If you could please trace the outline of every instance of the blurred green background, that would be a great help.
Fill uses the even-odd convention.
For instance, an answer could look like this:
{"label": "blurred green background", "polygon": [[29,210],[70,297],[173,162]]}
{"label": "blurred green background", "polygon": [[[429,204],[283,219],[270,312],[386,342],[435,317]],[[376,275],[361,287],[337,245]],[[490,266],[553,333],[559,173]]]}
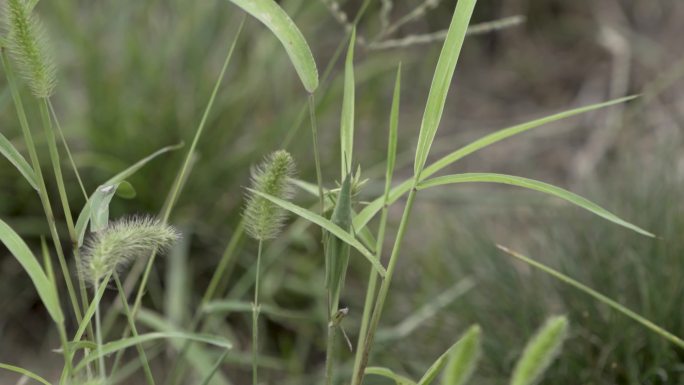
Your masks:
{"label": "blurred green background", "polygon": [[[519,15],[527,19],[521,25],[467,38],[433,151],[434,158],[497,129],[573,107],[636,93],[643,97],[628,104],[566,120],[507,141],[464,160],[453,170],[502,172],[544,180],[572,189],[659,236],[649,240],[554,200],[512,188],[482,187],[450,187],[421,194],[371,362],[416,377],[471,323],[479,323],[485,332],[485,358],[473,383],[504,384],[527,337],[549,314],[568,313],[573,335],[543,384],[684,384],[684,352],[578,292],[516,262],[494,248],[497,242],[527,253],[628,306],[679,336],[684,335],[684,159],[682,155],[684,119],[684,2],[677,0],[480,0],[473,23]],[[59,66],[59,83],[53,101],[88,191],[160,147],[191,141],[221,65],[243,14],[228,1],[63,1],[41,1],[36,8],[48,30]],[[145,305],[178,327],[186,326],[238,222],[251,166],[272,151],[286,146],[298,163],[300,178],[315,181],[309,128],[303,114],[307,96],[279,43],[260,23],[248,18],[199,147],[197,160],[170,221],[185,233],[181,245],[156,265]],[[318,231],[297,223],[267,249],[263,301],[297,312],[299,319],[267,319],[264,340],[268,383],[291,384],[315,383],[323,368],[325,334],[322,262]],[[389,107],[395,68],[402,61],[404,72],[396,181],[409,177],[422,112],[441,43],[437,41],[385,49],[358,44],[356,56],[356,161],[368,180],[360,199],[370,200],[382,192]],[[281,2],[311,44],[321,74],[331,62],[331,71],[316,95],[324,179],[331,188],[338,170],[342,64],[336,54],[348,37],[339,15],[355,18],[364,1],[288,0]],[[28,280],[15,260],[0,249],[0,359],[47,371],[60,358],[51,352],[58,340]],[[48,232],[37,197],[8,161],[0,160],[0,216],[34,245]],[[129,180],[138,194],[132,200],[114,199],[111,216],[159,212],[188,146],[157,158]],[[236,383],[246,383],[249,369],[249,314],[214,315],[209,330],[235,340],[237,348],[224,372]],[[388,19],[394,23],[424,3],[434,7],[397,30],[392,39],[431,33],[447,28],[455,1],[396,1]],[[256,244],[243,240],[220,293],[228,299],[249,300]],[[354,255],[343,300],[351,309],[344,327],[354,342],[365,293],[367,264]],[[4,77],[0,81],[0,119],[2,132],[23,152],[23,141]],[[381,1],[370,1],[358,25],[358,34],[369,43],[382,26]],[[85,203],[69,165],[63,164],[75,216]],[[161,371],[174,351],[162,348],[152,365]],[[388,243],[392,241],[401,203],[391,209]],[[30,122],[38,128],[37,106],[28,104]],[[312,205],[316,200],[302,192],[295,200]],[[14,383],[12,378],[0,372],[0,383]],[[172,277],[179,265],[184,274],[181,280]],[[428,317],[415,316],[426,305]],[[367,384],[385,384],[369,376]],[[137,384],[135,375],[124,383]]]}

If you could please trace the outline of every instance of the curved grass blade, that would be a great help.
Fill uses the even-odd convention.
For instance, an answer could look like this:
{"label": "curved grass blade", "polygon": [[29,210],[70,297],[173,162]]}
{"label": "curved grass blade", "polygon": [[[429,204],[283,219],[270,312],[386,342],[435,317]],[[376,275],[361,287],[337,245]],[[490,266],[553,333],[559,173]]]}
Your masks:
{"label": "curved grass blade", "polygon": [[481,329],[476,325],[470,328],[453,349],[450,356],[442,378],[442,385],[463,385],[469,380],[475,370],[481,354]]}
{"label": "curved grass blade", "polygon": [[304,37],[293,21],[279,5],[274,0],[229,0],[257,19],[273,32],[283,45],[301,80],[305,88],[309,93],[313,93],[318,87],[318,73],[315,61],[312,53]]}
{"label": "curved grass blade", "polygon": [[376,375],[390,379],[394,381],[396,385],[417,385],[416,382],[406,377],[399,375],[395,373],[391,370],[387,368],[381,367],[368,367],[364,370],[366,374]]}
{"label": "curved grass blade", "polygon": [[355,93],[354,62],[353,64],[354,52],[354,47],[356,39],[356,29],[353,28],[349,43],[345,64],[345,71],[342,109],[340,126],[341,152],[341,180],[347,177],[352,171],[354,127]]}
{"label": "curved grass blade", "polygon": [[26,244],[21,238],[7,223],[0,219],[0,240],[10,252],[17,260],[29,276],[35,287],[41,300],[48,311],[51,317],[56,323],[60,324],[64,322],[64,316],[60,306],[56,291],[37,259]]}
{"label": "curved grass blade", "polygon": [[545,324],[541,326],[532,338],[528,341],[522,355],[516,364],[514,371],[511,377],[510,385],[532,385],[536,383],[560,352],[562,346],[568,332],[568,319],[564,316],[558,316],[548,319]]}
{"label": "curved grass blade", "polygon": [[103,345],[99,352],[93,351],[81,360],[75,368],[77,371],[83,368],[88,363],[97,359],[102,355],[107,355],[132,346],[159,339],[184,339],[216,346],[226,349],[231,349],[232,345],[229,341],[218,338],[215,336],[207,336],[195,334],[179,332],[152,332],[107,343]]}
{"label": "curved grass blade", "polygon": [[421,125],[414,166],[414,175],[418,178],[421,174],[425,165],[433,141],[440,122],[451,82],[467,30],[469,22],[475,6],[476,0],[458,0],[445,41],[440,54],[432,82]]}
{"label": "curved grass blade", "polygon": [[384,278],[386,272],[384,268],[371,252],[351,234],[329,220],[304,208],[291,203],[261,192],[249,189],[249,190],[269,200],[279,206],[321,227],[356,249],[368,260],[376,271]]}
{"label": "curved grass blade", "polygon": [[4,135],[0,134],[0,152],[24,177],[31,186],[37,191],[39,190],[36,176],[33,170],[26,160]]}
{"label": "curved grass blade", "polygon": [[75,230],[78,236],[78,247],[82,246],[87,226],[91,219],[92,213],[92,202],[95,195],[104,187],[116,185],[117,186],[155,158],[165,153],[179,149],[183,147],[183,143],[176,144],[178,145],[167,146],[160,149],[140,160],[131,166],[117,174],[98,187],[98,188],[84,205],[79,215],[75,226]]}
{"label": "curved grass blade", "polygon": [[[601,103],[595,104],[566,111],[503,129],[490,134],[471,143],[441,158],[429,166],[425,168],[420,177],[420,181],[424,180],[464,157],[507,138],[520,134],[532,129],[540,127],[548,123],[567,118],[583,113],[617,104],[625,102],[636,98],[638,96],[632,96]],[[362,210],[354,219],[353,223],[356,230],[359,231],[364,228],[369,221],[381,210],[383,205],[383,198],[382,196],[375,199]],[[392,189],[389,196],[388,204],[394,203],[411,189],[413,181],[408,179]]]}
{"label": "curved grass blade", "polygon": [[606,296],[583,284],[575,280],[552,268],[530,258],[500,245],[497,245],[498,248],[508,254],[530,265],[579,290],[628,317],[674,344],[681,348],[684,348],[684,340],[659,326],[642,316]]}
{"label": "curved grass blade", "polygon": [[479,350],[479,343],[481,331],[479,325],[473,325],[463,334],[461,338],[456,342],[433,363],[423,376],[418,383],[418,385],[430,385],[444,368],[454,352],[466,354],[467,353],[477,353]]}
{"label": "curved grass blade", "polygon": [[49,382],[40,376],[30,371],[20,367],[8,364],[0,363],[0,369],[2,369],[14,372],[30,378],[45,385],[51,385]]}
{"label": "curved grass blade", "polygon": [[646,236],[654,237],[653,234],[637,226],[625,221],[594,203],[585,198],[556,186],[535,180],[521,177],[501,174],[489,173],[465,173],[436,177],[422,182],[416,187],[420,190],[432,187],[450,184],[473,182],[495,183],[511,185],[538,191],[560,198],[595,214],[607,220]]}

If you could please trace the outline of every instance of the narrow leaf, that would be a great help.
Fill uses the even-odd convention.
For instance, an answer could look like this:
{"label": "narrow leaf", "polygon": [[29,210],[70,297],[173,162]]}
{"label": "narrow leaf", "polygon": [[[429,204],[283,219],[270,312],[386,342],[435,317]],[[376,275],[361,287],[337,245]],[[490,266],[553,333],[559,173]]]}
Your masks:
{"label": "narrow leaf", "polygon": [[[99,285],[98,291],[95,294],[88,308],[85,312],[83,318],[79,324],[79,326],[72,341],[76,342],[80,340],[85,332],[94,314],[96,309],[99,304],[104,293],[108,285]],[[111,277],[112,273],[108,273],[103,280],[103,282],[109,282]]]}
{"label": "narrow leaf", "polygon": [[567,335],[568,327],[568,319],[564,316],[558,316],[548,319],[545,324],[541,326],[533,337],[528,342],[522,354],[515,367],[510,384],[513,385],[532,385],[538,382],[542,375],[557,356]]}
{"label": "narrow leaf", "polygon": [[395,373],[391,370],[387,368],[381,367],[367,367],[365,370],[365,374],[375,375],[383,377],[390,379],[394,381],[396,385],[416,385],[416,382],[406,377],[399,375]]}
{"label": "narrow leaf", "polygon": [[346,178],[350,173],[352,169],[353,143],[354,133],[355,89],[354,66],[353,60],[354,56],[354,47],[356,39],[356,29],[353,28],[346,57],[343,98],[340,129],[341,143],[341,179]]}
{"label": "narrow leaf", "polygon": [[0,240],[10,252],[17,260],[29,276],[35,287],[41,300],[52,318],[57,323],[64,323],[64,317],[60,307],[59,300],[53,286],[36,258],[24,241],[20,237],[6,222],[0,219]]}
{"label": "narrow leaf", "polygon": [[220,347],[226,349],[231,349],[232,345],[229,341],[209,335],[202,335],[179,332],[152,332],[107,343],[103,345],[99,351],[93,351],[83,358],[75,368],[76,371],[82,369],[86,364],[99,358],[100,354],[105,356],[129,347],[151,341],[161,339],[181,339],[199,342]]}
{"label": "narrow leaf", "polygon": [[49,382],[40,376],[26,369],[17,366],[1,363],[0,364],[0,369],[4,369],[10,371],[21,374],[45,385],[51,385]]}
{"label": "narrow leaf", "polygon": [[476,325],[471,327],[456,345],[450,354],[449,360],[445,369],[442,379],[442,385],[463,385],[471,378],[481,354],[481,329]]}
{"label": "narrow leaf", "polygon": [[538,269],[571,286],[579,290],[637,322],[643,326],[661,336],[681,348],[684,348],[684,340],[670,332],[657,325],[651,321],[606,296],[579,282],[550,267],[521,254],[500,245],[496,245],[499,249],[533,267]]}
{"label": "narrow leaf", "polygon": [[22,174],[27,181],[35,190],[39,190],[37,179],[33,170],[26,160],[5,136],[0,133],[0,153]]}
{"label": "narrow leaf", "polygon": [[553,185],[531,179],[508,175],[489,173],[465,173],[436,177],[422,182],[418,185],[418,189],[423,189],[443,185],[470,182],[479,182],[504,184],[516,186],[538,191],[560,198],[591,212],[607,220],[636,232],[647,236],[654,237],[651,233],[625,221],[594,203],[578,195]]}
{"label": "narrow leaf", "polygon": [[388,139],[387,161],[385,178],[386,182],[385,194],[389,196],[390,187],[396,162],[396,158],[398,135],[399,108],[400,104],[401,82],[401,64],[399,64],[397,71],[390,115],[390,119]]}
{"label": "narrow leaf", "polygon": [[257,194],[262,196],[283,208],[321,227],[358,250],[371,264],[380,275],[384,277],[386,272],[384,268],[371,252],[367,249],[351,234],[325,218],[306,209],[291,203],[257,191],[249,190]]}
{"label": "narrow leaf", "polygon": [[448,32],[439,58],[430,89],[421,125],[414,166],[414,176],[419,177],[424,167],[433,141],[441,119],[448,92],[473,10],[475,6],[476,0],[458,0]]}
{"label": "narrow leaf", "polygon": [[230,0],[235,4],[257,19],[273,32],[283,45],[305,88],[309,93],[313,93],[318,87],[318,73],[313,55],[304,37],[293,21],[275,1],[271,0]]}
{"label": "narrow leaf", "polygon": [[[330,303],[333,307],[331,311],[336,312],[340,294],[344,285],[350,252],[350,245],[333,235],[328,235],[326,241],[325,253],[326,269],[326,286],[328,290]],[[346,232],[351,232],[351,174],[347,174],[339,192],[331,219],[332,223],[338,226]]]}

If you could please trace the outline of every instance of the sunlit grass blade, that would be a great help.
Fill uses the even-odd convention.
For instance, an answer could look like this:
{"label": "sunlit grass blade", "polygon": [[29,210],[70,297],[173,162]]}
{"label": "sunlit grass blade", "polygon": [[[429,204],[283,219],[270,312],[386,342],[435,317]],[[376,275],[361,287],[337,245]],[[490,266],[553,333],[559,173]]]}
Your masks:
{"label": "sunlit grass blade", "polygon": [[152,160],[157,157],[165,153],[179,149],[184,145],[181,142],[180,144],[164,147],[145,157],[126,169],[120,172],[98,187],[96,191],[88,200],[84,205],[80,213],[76,223],[75,228],[78,238],[78,247],[82,246],[87,226],[91,218],[93,195],[97,194],[103,187],[117,185],[127,179]]}
{"label": "sunlit grass blade", "polygon": [[152,332],[150,333],[142,334],[138,336],[130,337],[104,344],[101,348],[99,352],[93,351],[81,360],[75,368],[77,371],[81,369],[88,363],[98,359],[100,355],[107,355],[136,345],[155,340],[164,339],[178,339],[189,340],[219,347],[226,349],[231,349],[232,345],[229,341],[213,336],[195,334],[179,332]]}
{"label": "sunlit grass blade", "polygon": [[566,190],[556,186],[535,180],[516,176],[491,173],[465,173],[437,177],[423,181],[416,187],[420,190],[432,187],[451,184],[479,182],[504,184],[516,186],[537,191],[551,195],[562,199],[591,212],[609,221],[639,233],[654,238],[653,234],[616,216],[612,213],[585,198]]}
{"label": "sunlit grass blade", "polygon": [[277,198],[254,190],[249,190],[259,195],[264,197],[283,208],[319,226],[328,231],[360,252],[371,264],[376,271],[383,277],[386,272],[384,268],[371,252],[352,235],[327,219],[306,209],[289,202]]}
{"label": "sunlit grass blade", "polygon": [[344,78],[344,86],[342,107],[340,128],[341,156],[341,180],[345,178],[352,170],[353,154],[354,126],[355,102],[354,52],[354,47],[356,40],[356,29],[354,28],[351,35],[345,63]]}
{"label": "sunlit grass blade", "polygon": [[633,100],[639,96],[629,96],[626,97],[581,107],[565,111],[538,119],[516,125],[503,129],[497,131],[472,142],[467,145],[452,152],[436,161],[425,169],[421,177],[422,181],[437,172],[459,160],[477,151],[500,141],[538,127],[563,119],[584,113]]}
{"label": "sunlit grass blade", "polygon": [[481,332],[479,325],[473,325],[445,352],[430,366],[423,376],[418,382],[418,385],[430,385],[442,371],[454,353],[464,356],[463,359],[479,355],[480,336]]}
{"label": "sunlit grass blade", "polygon": [[30,378],[45,385],[51,385],[51,383],[46,380],[42,377],[26,369],[16,366],[3,363],[0,363],[0,369],[2,369],[14,372]]}
{"label": "sunlit grass blade", "polygon": [[521,356],[516,365],[510,381],[510,385],[531,385],[536,384],[560,352],[562,346],[568,332],[568,319],[564,316],[559,316],[548,319],[545,324],[541,326],[532,338],[528,342]]}
{"label": "sunlit grass blade", "polygon": [[433,141],[440,122],[451,82],[475,4],[477,0],[459,0],[456,6],[446,38],[437,65],[432,82],[421,125],[414,166],[414,175],[418,178],[423,170]]}
{"label": "sunlit grass blade", "polygon": [[5,136],[0,133],[0,152],[24,177],[31,186],[37,191],[39,190],[37,179],[33,170],[26,160]]}
{"label": "sunlit grass blade", "polygon": [[397,374],[393,371],[387,368],[381,367],[368,367],[365,371],[366,374],[375,375],[387,378],[393,380],[395,383],[395,385],[417,385],[416,382],[406,377]]}
{"label": "sunlit grass blade", "polygon": [[[520,134],[532,129],[540,127],[546,124],[577,115],[631,100],[638,96],[631,96],[582,107],[566,111],[510,127],[497,131],[473,142],[441,158],[423,170],[420,180],[426,179],[464,157],[507,138]],[[381,196],[372,201],[361,211],[355,217],[353,223],[356,230],[362,229],[382,209],[383,203],[383,197]],[[389,197],[388,204],[394,203],[410,190],[412,186],[412,180],[407,180],[396,186],[391,191]]]}
{"label": "sunlit grass blade", "polygon": [[622,314],[628,317],[681,348],[684,348],[684,340],[635,312],[606,296],[566,275],[550,267],[521,254],[511,250],[501,245],[497,245],[498,248],[508,254],[528,264],[581,291],[603,304],[607,305]]}
{"label": "sunlit grass blade", "polygon": [[6,222],[0,219],[0,240],[20,264],[29,276],[35,287],[41,300],[52,318],[58,324],[64,323],[64,316],[60,306],[58,297],[54,288],[40,264],[25,242],[21,238]]}
{"label": "sunlit grass blade", "polygon": [[291,61],[305,88],[309,93],[313,93],[318,87],[318,73],[315,61],[312,53],[303,35],[292,20],[280,6],[274,0],[230,0],[245,11],[263,23],[266,27],[270,29],[283,45]]}
{"label": "sunlit grass blade", "polygon": [[480,327],[476,325],[471,327],[456,345],[450,354],[449,359],[442,378],[441,385],[464,385],[470,378],[475,370],[481,354],[481,331]]}

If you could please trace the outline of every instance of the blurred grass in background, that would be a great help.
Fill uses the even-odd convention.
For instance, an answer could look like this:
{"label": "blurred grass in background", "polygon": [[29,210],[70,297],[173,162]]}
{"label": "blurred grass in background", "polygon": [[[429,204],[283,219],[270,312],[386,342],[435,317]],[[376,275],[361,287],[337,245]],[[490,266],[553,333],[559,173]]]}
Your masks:
{"label": "blurred grass in background", "polygon": [[[575,1],[512,0],[479,2],[474,23],[518,14],[526,17],[525,25],[467,39],[434,151],[443,153],[495,129],[568,107],[641,92],[645,96],[632,105],[568,120],[494,147],[460,163],[468,171],[500,171],[566,185],[663,238],[648,240],[527,192],[452,187],[422,198],[384,324],[386,339],[375,351],[375,359],[414,375],[446,348],[443,336],[477,321],[484,327],[487,362],[480,369],[483,383],[502,384],[527,336],[548,312],[568,312],[576,328],[547,383],[681,383],[683,353],[584,296],[514,262],[493,247],[494,242],[514,245],[636,310],[678,335],[684,334],[681,306],[684,277],[683,162],[682,155],[684,48],[681,43],[684,3],[677,0],[587,0]],[[149,1],[90,1],[39,2],[38,11],[46,24],[60,64],[60,78],[54,103],[88,190],[160,147],[190,140],[242,14],[227,2]],[[184,326],[235,227],[251,165],[292,137],[287,146],[298,163],[302,179],[314,180],[308,123],[299,124],[306,97],[280,44],[256,22],[248,21],[200,144],[198,158],[171,221],[187,234],[178,252],[157,267],[147,305]],[[263,299],[296,312],[299,317],[267,319],[264,366],[286,373],[288,384],[310,383],[303,373],[313,374],[322,364],[323,332],[315,329],[323,315],[321,246],[301,224],[267,249]],[[397,178],[408,176],[421,114],[440,44],[423,44],[388,50],[357,49],[357,155],[369,183],[362,195],[371,199],[381,193],[387,121],[395,65],[402,60],[405,74]],[[28,306],[34,294],[12,258],[0,258],[1,355],[25,356],[28,363],[55,338],[39,331],[46,322],[41,311]],[[345,30],[328,11],[330,1],[290,0],[281,2],[309,39],[321,72],[345,39]],[[132,200],[114,199],[112,217],[132,212],[158,212],[183,155],[181,151],[159,157],[130,179],[138,195]],[[0,215],[24,236],[46,234],[38,200],[9,163],[0,162]],[[342,63],[338,62],[317,96],[324,174],[336,171]],[[252,286],[253,245],[244,243],[224,288],[228,299],[245,300]],[[398,29],[396,38],[446,29],[454,1],[442,1],[414,23]],[[344,299],[351,307],[349,326],[360,316],[366,267],[352,257],[352,273]],[[236,340],[238,346],[248,346],[249,317],[245,314],[216,317],[212,330]],[[2,83],[0,110],[3,134],[22,143],[7,87]],[[380,7],[373,1],[359,25],[359,36],[370,38],[378,30]],[[415,328],[395,328],[426,304],[436,313]],[[77,183],[65,164],[74,210],[83,205]],[[395,20],[417,6],[414,1],[396,1],[390,19]],[[169,286],[168,274],[179,269],[185,272],[183,289]],[[340,2],[351,20],[364,1]],[[248,373],[247,354],[233,357],[234,369]],[[475,287],[453,286],[468,277]],[[184,302],[168,293],[187,295]]]}

